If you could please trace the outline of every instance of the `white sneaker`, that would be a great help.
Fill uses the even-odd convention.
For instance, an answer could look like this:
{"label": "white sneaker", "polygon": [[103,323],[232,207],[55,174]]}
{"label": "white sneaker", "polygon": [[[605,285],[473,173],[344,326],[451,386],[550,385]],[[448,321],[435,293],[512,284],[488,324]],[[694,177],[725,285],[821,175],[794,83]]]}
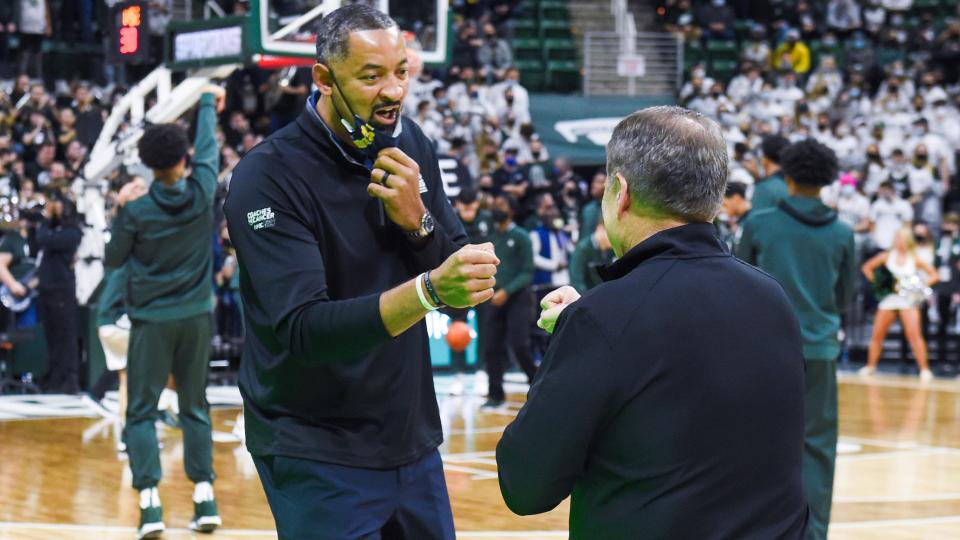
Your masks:
{"label": "white sneaker", "polygon": [[474,378],[473,393],[476,396],[484,397],[488,394],[489,382],[487,373],[483,370],[478,370],[475,374]]}
{"label": "white sneaker", "polygon": [[464,393],[464,386],[465,386],[463,373],[457,373],[454,379],[449,386],[448,390],[448,394],[452,396],[462,396]]}
{"label": "white sneaker", "polygon": [[932,374],[931,370],[927,369],[920,371],[919,377],[922,382],[928,382],[933,380],[934,379],[934,375]]}
{"label": "white sneaker", "polygon": [[864,366],[857,371],[858,376],[867,377],[874,375],[876,372],[876,368],[869,366]]}

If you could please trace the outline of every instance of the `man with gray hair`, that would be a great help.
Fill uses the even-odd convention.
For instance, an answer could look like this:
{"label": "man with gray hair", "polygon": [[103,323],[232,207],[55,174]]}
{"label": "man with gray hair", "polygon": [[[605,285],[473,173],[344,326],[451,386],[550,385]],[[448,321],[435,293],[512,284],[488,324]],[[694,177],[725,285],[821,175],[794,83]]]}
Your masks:
{"label": "man with gray hair", "polygon": [[697,113],[677,107],[656,107],[633,113],[617,126],[607,147],[607,183],[602,202],[604,221],[617,261],[600,273],[606,282],[581,296],[568,287],[546,296],[539,325],[555,335],[524,406],[496,448],[500,485],[507,507],[521,515],[547,512],[571,494],[570,538],[799,539],[803,537],[808,515],[802,484],[804,360],[798,323],[784,291],[774,279],[732,257],[711,225],[721,205],[727,170],[726,145],[716,123]]}

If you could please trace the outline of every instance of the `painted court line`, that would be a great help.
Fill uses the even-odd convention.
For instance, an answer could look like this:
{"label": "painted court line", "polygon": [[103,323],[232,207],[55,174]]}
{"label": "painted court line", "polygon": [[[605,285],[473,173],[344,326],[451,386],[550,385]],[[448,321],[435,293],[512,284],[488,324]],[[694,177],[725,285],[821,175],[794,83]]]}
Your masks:
{"label": "painted court line", "polygon": [[852,384],[864,386],[874,386],[891,388],[914,389],[922,389],[948,393],[960,393],[960,382],[954,379],[936,379],[930,382],[922,382],[918,380],[911,380],[903,379],[902,376],[880,374],[865,378],[854,373],[852,374],[838,373],[838,384]]}
{"label": "painted court line", "polygon": [[830,524],[830,529],[841,529],[845,530],[884,527],[894,527],[943,524],[960,523],[960,515],[948,516],[923,518],[890,520],[879,520],[855,522],[835,523]]}
{"label": "painted court line", "polygon": [[837,497],[832,498],[834,503],[847,503],[851,504],[860,503],[876,503],[899,502],[932,502],[941,501],[960,500],[960,493],[943,493],[939,494],[915,495],[897,495],[863,496]]}

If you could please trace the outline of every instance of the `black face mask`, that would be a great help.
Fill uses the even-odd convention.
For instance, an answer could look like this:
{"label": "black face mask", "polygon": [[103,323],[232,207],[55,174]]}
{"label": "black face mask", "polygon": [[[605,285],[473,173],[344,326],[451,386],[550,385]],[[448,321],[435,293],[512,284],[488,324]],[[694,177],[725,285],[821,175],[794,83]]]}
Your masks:
{"label": "black face mask", "polygon": [[[399,138],[375,127],[368,121],[364,121],[360,116],[355,113],[350,105],[346,100],[345,96],[331,68],[330,71],[331,79],[340,94],[341,99],[352,116],[352,125],[340,112],[335,100],[331,97],[335,112],[341,117],[341,122],[350,134],[353,143],[372,163],[377,157],[380,151],[386,148],[398,146]],[[401,122],[400,114],[398,110],[396,123]]]}
{"label": "black face mask", "polygon": [[501,209],[493,209],[491,212],[492,218],[495,222],[500,224],[504,223],[508,221],[510,217],[508,213]]}
{"label": "black face mask", "polygon": [[880,155],[875,153],[868,153],[867,156],[868,160],[879,161],[880,159]]}

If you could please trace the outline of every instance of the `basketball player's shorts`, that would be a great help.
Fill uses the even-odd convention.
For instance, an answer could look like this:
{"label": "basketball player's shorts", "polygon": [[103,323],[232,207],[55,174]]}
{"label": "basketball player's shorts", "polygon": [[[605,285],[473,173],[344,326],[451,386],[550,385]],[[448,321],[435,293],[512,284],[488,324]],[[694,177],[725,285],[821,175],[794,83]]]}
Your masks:
{"label": "basketball player's shorts", "polygon": [[99,326],[98,333],[105,356],[107,369],[111,371],[117,371],[126,369],[130,335],[129,321],[125,323],[122,319],[116,324]]}

